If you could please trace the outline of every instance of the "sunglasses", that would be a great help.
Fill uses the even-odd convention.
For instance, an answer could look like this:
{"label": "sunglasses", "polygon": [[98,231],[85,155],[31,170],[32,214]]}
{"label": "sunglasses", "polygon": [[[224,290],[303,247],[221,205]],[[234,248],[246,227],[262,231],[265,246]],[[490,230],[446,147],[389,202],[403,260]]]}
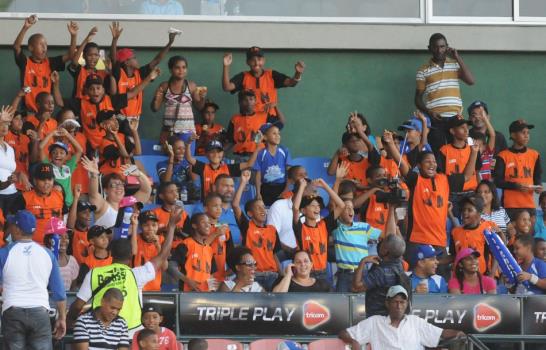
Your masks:
{"label": "sunglasses", "polygon": [[258,264],[254,261],[244,261],[246,262],[242,262],[237,265],[244,265],[248,267],[256,267],[257,265]]}

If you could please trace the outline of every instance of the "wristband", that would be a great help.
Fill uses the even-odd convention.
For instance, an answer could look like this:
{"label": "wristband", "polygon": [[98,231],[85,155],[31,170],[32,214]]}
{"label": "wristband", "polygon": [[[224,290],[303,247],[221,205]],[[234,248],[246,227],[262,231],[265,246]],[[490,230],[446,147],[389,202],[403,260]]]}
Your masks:
{"label": "wristband", "polygon": [[531,274],[530,281],[533,285],[536,285],[538,283],[539,279],[537,275],[533,274]]}
{"label": "wristband", "polygon": [[293,80],[298,82],[301,81],[301,75],[300,78],[297,78],[293,77]]}

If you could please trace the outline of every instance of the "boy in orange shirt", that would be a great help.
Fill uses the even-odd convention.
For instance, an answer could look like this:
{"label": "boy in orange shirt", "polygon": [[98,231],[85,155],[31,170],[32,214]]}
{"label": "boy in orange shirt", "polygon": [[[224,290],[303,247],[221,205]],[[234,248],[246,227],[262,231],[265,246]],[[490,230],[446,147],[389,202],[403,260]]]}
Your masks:
{"label": "boy in orange shirt", "polygon": [[195,125],[197,137],[198,136],[195,155],[205,155],[205,147],[211,142],[209,141],[218,140],[223,144],[225,141],[226,131],[222,125],[218,123],[215,123],[216,111],[219,110],[219,106],[215,103],[207,100],[202,111],[202,122]]}
{"label": "boy in orange shirt", "polygon": [[[29,168],[30,152],[31,138],[22,132],[24,122],[21,113],[16,113],[11,121],[8,134],[5,136],[4,141],[6,142],[14,149],[16,165],[16,171],[18,175],[18,179],[16,186],[19,191],[29,191],[32,187],[29,180]],[[29,130],[28,133],[34,136],[37,136],[33,130]]]}
{"label": "boy in orange shirt", "polygon": [[90,244],[87,237],[87,233],[91,224],[92,213],[94,213],[97,207],[86,201],[80,201],[81,190],[81,186],[76,185],[73,192],[74,200],[70,209],[67,222],[67,226],[72,232],[71,240],[72,246],[72,254],[79,264],[84,264],[85,258],[89,253],[88,249]]}
{"label": "boy in orange shirt", "polygon": [[[161,200],[162,205],[152,210],[158,220],[159,232],[166,230],[171,211],[175,207],[176,203],[179,199],[179,193],[177,185],[173,182],[163,182],[159,184],[158,195]],[[183,239],[187,238],[188,234],[191,230],[191,226],[189,225],[188,214],[184,209],[180,220],[176,225],[175,236],[173,242],[172,249],[176,248],[181,243]]]}
{"label": "boy in orange shirt", "polygon": [[28,40],[28,49],[31,57],[27,57],[22,50],[22,43],[26,33],[38,20],[37,15],[31,15],[26,19],[19,33],[14,42],[13,47],[16,63],[20,70],[20,75],[21,87],[30,87],[29,93],[25,95],[25,106],[28,111],[37,111],[36,98],[41,92],[50,93],[52,86],[50,79],[52,71],[63,71],[65,68],[65,63],[71,59],[76,47],[76,43],[78,28],[77,22],[69,22],[68,29],[71,38],[69,50],[63,56],[47,57],[48,48],[47,41],[43,34],[37,33],[30,36]]}
{"label": "boy in orange shirt", "polygon": [[87,239],[89,243],[89,247],[83,259],[77,281],[78,285],[81,285],[86,274],[93,268],[111,265],[113,260],[109,248],[110,238],[112,234],[112,230],[98,225],[94,225],[87,231]]}
{"label": "boy in orange shirt", "polygon": [[232,53],[225,53],[223,61],[223,65],[222,86],[224,91],[235,93],[247,89],[255,91],[258,98],[257,103],[257,111],[269,113],[272,115],[277,115],[276,111],[277,103],[277,89],[287,87],[295,87],[301,79],[306,66],[302,60],[295,63],[295,75],[291,78],[286,75],[273,70],[264,68],[265,62],[264,52],[261,48],[254,46],[248,49],[246,53],[246,62],[250,69],[249,71],[240,73],[229,79],[230,69],[233,60]]}

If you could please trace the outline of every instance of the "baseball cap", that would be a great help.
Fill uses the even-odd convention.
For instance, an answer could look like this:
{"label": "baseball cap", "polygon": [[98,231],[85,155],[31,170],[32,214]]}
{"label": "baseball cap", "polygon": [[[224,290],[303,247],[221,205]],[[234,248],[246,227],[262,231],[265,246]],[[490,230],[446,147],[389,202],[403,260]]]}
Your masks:
{"label": "baseball cap", "polygon": [[205,151],[208,152],[212,151],[213,150],[217,150],[224,151],[223,146],[221,142],[217,140],[211,140],[207,145]]}
{"label": "baseball cap", "polygon": [[470,125],[468,126],[472,125],[472,122],[468,120],[464,119],[465,118],[461,115],[457,115],[453,117],[447,122],[447,125],[448,129],[449,129],[461,126],[465,124]]}
{"label": "baseball cap", "polygon": [[416,262],[425,259],[435,257],[442,254],[442,252],[440,251],[436,251],[432,245],[428,245],[420,244],[422,245],[418,245],[415,251],[414,261]]}
{"label": "baseball cap", "polygon": [[406,121],[400,126],[398,128],[399,131],[415,130],[421,132],[422,132],[423,126],[422,127],[422,122],[414,118],[412,118]]}
{"label": "baseball cap", "polygon": [[163,312],[160,306],[156,304],[152,304],[148,303],[150,304],[144,304],[143,308],[142,309],[142,315],[148,312],[156,312],[160,315],[163,315]]}
{"label": "baseball cap", "polygon": [[262,49],[256,46],[253,46],[248,49],[247,48],[246,57],[247,60],[251,58],[256,56],[260,57],[264,57],[264,53]]}
{"label": "baseball cap", "polygon": [[142,224],[150,220],[156,221],[157,223],[158,219],[158,218],[154,212],[150,210],[146,210],[141,213],[140,214],[138,219],[140,224]]}
{"label": "baseball cap", "polygon": [[55,177],[54,174],[53,167],[51,164],[47,163],[41,163],[36,166],[32,176],[36,179],[44,180],[48,179],[52,179]]}
{"label": "baseball cap", "polygon": [[315,200],[319,203],[320,208],[322,209],[325,207],[324,202],[321,196],[315,195],[311,195],[309,196],[305,196],[302,198],[300,208],[305,208]]}
{"label": "baseball cap", "polygon": [[98,225],[94,225],[88,230],[87,235],[87,239],[90,240],[94,238],[98,237],[104,233],[110,234],[112,232],[111,229],[105,228],[104,226]]}
{"label": "baseball cap", "polygon": [[139,209],[141,209],[143,208],[143,204],[136,199],[136,197],[132,196],[127,196],[123,198],[120,203],[119,206],[121,208],[132,206],[136,204]]}
{"label": "baseball cap", "polygon": [[259,129],[262,134],[264,134],[271,128],[275,126],[277,126],[273,123],[269,123],[269,122],[260,126],[260,129]]}
{"label": "baseball cap", "polygon": [[64,221],[56,217],[51,217],[49,221],[46,224],[45,234],[66,234],[67,230],[66,223],[65,225]]}
{"label": "baseball cap", "polygon": [[454,266],[456,267],[461,260],[472,255],[476,257],[476,258],[481,256],[481,254],[477,251],[471,248],[462,248],[457,254],[455,260]]}
{"label": "baseball cap", "polygon": [[36,219],[34,215],[30,211],[24,210],[19,210],[13,215],[9,215],[6,217],[6,221],[11,224],[14,224],[20,229],[27,235],[31,235],[35,231],[36,227]]}
{"label": "baseball cap", "polygon": [[478,212],[482,212],[484,208],[485,203],[482,197],[476,194],[472,194],[462,198],[459,202],[460,207],[462,208],[465,203],[469,203],[473,206],[475,207]]}
{"label": "baseball cap", "polygon": [[302,350],[303,348],[297,343],[293,341],[289,340],[284,340],[278,344],[276,349],[279,350]]}
{"label": "baseball cap", "polygon": [[468,114],[470,115],[474,109],[481,107],[483,107],[486,113],[488,113],[488,108],[486,103],[480,100],[476,100],[469,105],[467,109]]}
{"label": "baseball cap", "polygon": [[103,80],[99,75],[95,74],[91,74],[86,78],[84,86],[85,89],[89,88],[92,85],[103,85]]}
{"label": "baseball cap", "polygon": [[49,146],[48,149],[49,152],[52,152],[53,149],[57,147],[63,149],[67,154],[68,152],[68,147],[65,143],[58,141]]}
{"label": "baseball cap", "polygon": [[134,57],[134,50],[133,50],[129,48],[123,48],[119,50],[118,50],[116,54],[116,60],[121,63],[122,63]]}
{"label": "baseball cap", "polygon": [[77,120],[73,119],[68,119],[64,121],[60,124],[61,127],[65,127],[69,125],[73,125],[75,127],[80,128],[81,126],[81,125]]}
{"label": "baseball cap", "polygon": [[77,204],[77,210],[78,212],[81,211],[89,209],[89,210],[93,212],[96,211],[96,206],[87,201],[79,201]]}
{"label": "baseball cap", "polygon": [[396,286],[391,286],[388,290],[386,296],[388,298],[392,298],[399,294],[403,294],[407,300],[408,296],[408,294],[405,288],[400,285],[394,285]]}
{"label": "baseball cap", "polygon": [[526,128],[529,129],[533,129],[535,126],[531,124],[529,124],[524,120],[522,118],[511,123],[509,127],[509,131],[510,133],[517,132],[521,131]]}
{"label": "baseball cap", "polygon": [[116,114],[114,111],[108,110],[102,110],[98,112],[96,120],[98,125],[99,124],[100,124],[116,116]]}

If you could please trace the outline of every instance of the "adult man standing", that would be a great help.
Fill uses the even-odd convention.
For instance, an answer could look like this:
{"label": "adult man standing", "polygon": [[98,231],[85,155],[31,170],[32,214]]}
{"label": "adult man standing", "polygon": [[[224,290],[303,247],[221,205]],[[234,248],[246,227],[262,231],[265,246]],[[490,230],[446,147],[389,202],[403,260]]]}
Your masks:
{"label": "adult man standing", "polygon": [[378,315],[367,318],[356,325],[340,332],[339,337],[346,343],[351,345],[352,350],[360,350],[363,345],[369,343],[372,349],[386,349],[423,350],[427,347],[436,348],[441,339],[448,339],[460,336],[465,336],[463,332],[451,329],[442,329],[431,324],[415,315],[405,315],[408,310],[408,293],[402,286],[397,285],[389,288],[386,297],[385,304],[388,311],[388,316],[382,316]]}
{"label": "adult man standing", "polygon": [[78,317],[74,330],[74,345],[75,350],[101,349],[108,349],[129,350],[129,341],[127,325],[124,319],[118,316],[124,302],[124,297],[122,292],[116,288],[110,288],[104,294],[101,300],[99,307],[84,314]]}
{"label": "adult man standing", "polygon": [[[491,118],[488,111],[488,107],[486,103],[477,99],[476,101],[472,102],[467,109],[469,119],[472,123],[471,132],[478,132],[485,135],[489,140],[488,129],[486,123],[484,119],[490,120]],[[495,130],[495,145],[494,154],[496,155],[500,152],[508,148],[507,142],[505,137],[503,133]]]}
{"label": "adult man standing", "polygon": [[432,56],[430,60],[419,68],[416,75],[416,83],[415,104],[417,108],[426,113],[430,117],[433,128],[430,132],[429,137],[429,142],[434,151],[437,151],[442,145],[446,144],[449,133],[445,127],[448,120],[458,114],[462,113],[462,102],[459,84],[459,78],[469,85],[473,85],[475,80],[472,73],[467,67],[456,49],[449,47],[446,39],[444,35],[440,33],[435,33],[430,37],[428,49]]}
{"label": "adult man standing", "polygon": [[76,299],[69,308],[68,321],[74,321],[81,311],[86,302],[91,301],[94,309],[99,306],[103,295],[109,289],[114,287],[120,289],[126,297],[119,315],[125,319],[131,336],[141,327],[142,289],[144,285],[155,278],[156,273],[169,256],[176,225],[181,218],[183,208],[175,207],[171,212],[167,228],[167,235],[161,247],[160,253],[142,266],[129,268],[133,257],[131,244],[128,239],[119,239],[112,241],[111,246],[112,264],[107,266],[94,268],[86,274]]}
{"label": "adult man standing", "polygon": [[[224,174],[219,174],[215,180],[212,191],[221,196],[222,200],[222,213],[218,221],[223,224],[228,224],[233,242],[236,246],[241,244],[241,235],[232,206],[232,202],[235,191],[235,186],[233,178],[231,176]],[[203,204],[201,203],[196,204],[192,213],[200,213],[204,212]]]}
{"label": "adult man standing", "polygon": [[438,265],[438,261],[437,256],[441,254],[441,251],[436,251],[432,245],[417,245],[414,258],[414,266],[413,271],[407,274],[410,278],[412,291],[415,293],[425,294],[430,293],[448,293],[448,287],[444,278],[436,274],[436,272]]}
{"label": "adult man standing", "polygon": [[60,339],[66,334],[66,296],[63,282],[57,261],[51,251],[41,246],[32,240],[32,236],[36,228],[36,220],[33,214],[26,210],[20,210],[13,216],[7,216],[8,229],[14,242],[0,250],[0,276],[3,288],[2,325],[3,349],[26,349],[45,350],[52,349],[52,336],[49,315],[49,299],[48,290],[52,291],[52,298],[57,304],[57,319],[54,332],[56,339]]}

